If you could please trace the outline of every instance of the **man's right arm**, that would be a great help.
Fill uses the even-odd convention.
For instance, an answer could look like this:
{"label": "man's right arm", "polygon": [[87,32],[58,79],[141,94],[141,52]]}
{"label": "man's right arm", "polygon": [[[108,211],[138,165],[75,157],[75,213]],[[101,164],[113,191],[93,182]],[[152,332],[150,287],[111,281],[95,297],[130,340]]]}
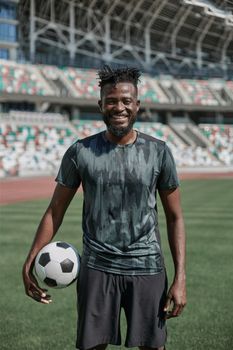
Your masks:
{"label": "man's right arm", "polygon": [[23,278],[25,289],[26,294],[30,297],[37,301],[47,304],[51,301],[50,296],[46,294],[47,290],[40,288],[34,275],[33,274],[34,261],[39,251],[47,244],[51,241],[57,232],[63,220],[64,215],[67,209],[77,190],[77,188],[73,189],[57,184],[53,196],[49,205],[45,213],[42,218],[37,230],[35,237],[28,255],[23,267]]}

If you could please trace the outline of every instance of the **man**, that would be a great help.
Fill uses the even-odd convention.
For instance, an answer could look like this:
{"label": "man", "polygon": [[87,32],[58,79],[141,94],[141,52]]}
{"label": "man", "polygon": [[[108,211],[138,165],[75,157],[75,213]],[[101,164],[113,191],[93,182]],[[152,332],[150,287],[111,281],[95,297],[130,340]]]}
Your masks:
{"label": "man", "polygon": [[[23,275],[26,294],[41,303],[51,303],[50,296],[46,294],[46,290],[41,289],[32,273],[35,258],[39,250],[52,240],[62,222],[64,214],[81,183],[84,191],[83,216],[83,246],[82,263],[77,285],[78,295],[78,320],[77,349],[105,349],[108,344],[121,345],[120,324],[120,309],[124,308],[127,321],[127,334],[125,344],[128,348],[137,346],[142,349],[163,349],[166,341],[166,318],[179,316],[186,303],[185,276],[185,233],[178,186],[179,184],[173,158],[170,151],[164,142],[139,132],[133,129],[140,103],[137,98],[138,92],[137,85],[140,75],[139,70],[132,68],[112,69],[108,66],[99,72],[101,97],[99,104],[107,130],[74,143],[65,154],[56,181],[58,182],[51,201],[39,225],[33,244],[23,268]],[[167,294],[166,273],[161,250],[156,196],[158,190],[166,216],[168,237],[175,270],[173,282]]]}

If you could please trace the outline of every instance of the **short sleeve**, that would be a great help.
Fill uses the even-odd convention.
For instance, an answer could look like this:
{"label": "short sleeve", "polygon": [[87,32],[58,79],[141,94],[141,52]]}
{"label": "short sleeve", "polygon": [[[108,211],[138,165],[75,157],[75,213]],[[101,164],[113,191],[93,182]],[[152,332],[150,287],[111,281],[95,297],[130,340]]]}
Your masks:
{"label": "short sleeve", "polygon": [[179,186],[179,181],[177,173],[176,168],[175,162],[172,154],[171,151],[165,143],[164,153],[163,154],[162,160],[161,169],[157,183],[157,188],[163,190],[165,190],[175,188]]}
{"label": "short sleeve", "polygon": [[81,182],[81,179],[78,171],[77,160],[77,144],[75,143],[66,151],[64,155],[56,178],[55,181],[67,187],[72,188],[78,188]]}

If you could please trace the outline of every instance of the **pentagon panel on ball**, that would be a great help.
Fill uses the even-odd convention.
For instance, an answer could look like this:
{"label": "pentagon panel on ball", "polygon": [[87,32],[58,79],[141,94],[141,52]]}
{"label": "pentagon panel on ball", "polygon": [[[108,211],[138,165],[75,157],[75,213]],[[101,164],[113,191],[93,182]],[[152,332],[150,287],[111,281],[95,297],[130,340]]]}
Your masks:
{"label": "pentagon panel on ball", "polygon": [[37,255],[35,262],[35,272],[40,281],[47,285],[48,287],[57,288],[64,288],[68,286],[74,282],[77,278],[80,267],[80,257],[77,251],[73,246],[66,242],[59,241],[50,243],[43,247]]}

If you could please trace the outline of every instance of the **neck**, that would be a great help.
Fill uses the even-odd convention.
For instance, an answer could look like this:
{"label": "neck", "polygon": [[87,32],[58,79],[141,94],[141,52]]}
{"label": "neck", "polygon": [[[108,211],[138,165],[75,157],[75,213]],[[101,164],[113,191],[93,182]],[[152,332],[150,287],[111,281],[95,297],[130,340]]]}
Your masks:
{"label": "neck", "polygon": [[112,134],[107,130],[106,129],[105,135],[107,139],[108,140],[113,143],[123,145],[134,143],[137,137],[137,132],[135,130],[131,129],[128,134],[125,135],[121,137],[118,137]]}

